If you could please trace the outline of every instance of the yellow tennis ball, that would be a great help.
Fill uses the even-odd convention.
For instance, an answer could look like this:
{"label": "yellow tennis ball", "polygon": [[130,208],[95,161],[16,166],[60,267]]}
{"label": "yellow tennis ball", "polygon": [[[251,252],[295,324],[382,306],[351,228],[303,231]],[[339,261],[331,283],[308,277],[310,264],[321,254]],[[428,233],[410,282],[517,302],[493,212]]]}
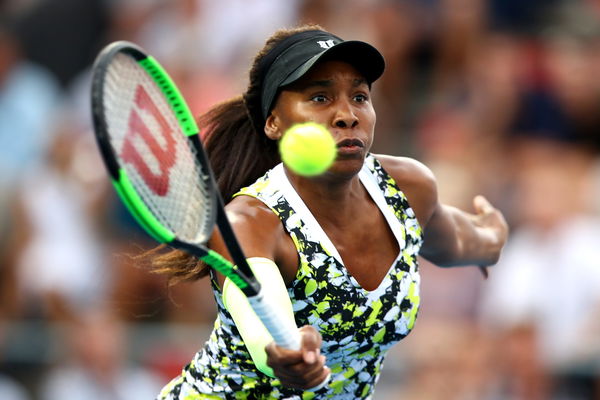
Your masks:
{"label": "yellow tennis ball", "polygon": [[299,175],[306,176],[316,176],[325,172],[331,165],[334,161],[337,153],[337,149],[335,141],[329,131],[322,125],[312,122],[297,124],[289,128],[284,134],[279,143],[279,149],[282,160],[286,166]]}

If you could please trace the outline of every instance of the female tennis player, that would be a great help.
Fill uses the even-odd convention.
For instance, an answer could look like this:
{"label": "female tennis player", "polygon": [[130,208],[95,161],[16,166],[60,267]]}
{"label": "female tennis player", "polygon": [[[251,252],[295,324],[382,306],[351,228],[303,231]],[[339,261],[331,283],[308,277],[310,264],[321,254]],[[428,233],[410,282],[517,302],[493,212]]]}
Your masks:
{"label": "female tennis player", "polygon": [[[371,397],[388,349],[412,331],[419,307],[419,271],[416,258],[419,254],[440,266],[471,265],[487,266],[495,263],[507,238],[507,226],[501,213],[480,196],[474,198],[474,215],[439,203],[435,178],[426,166],[410,158],[371,154],[376,118],[371,98],[371,86],[384,72],[384,59],[375,48],[364,42],[344,40],[313,25],[276,32],[257,55],[250,71],[248,88],[243,95],[215,107],[199,120],[206,133],[206,146],[233,228],[258,279],[285,314],[299,326],[303,345],[299,351],[277,347],[235,285],[176,249],[153,258],[154,267],[177,279],[194,280],[210,274],[219,313],[209,340],[182,372],[163,389],[159,399],[248,398],[308,399],[313,398],[358,399]],[[297,175],[280,163],[277,143],[289,126],[309,120],[325,125],[332,133],[338,147],[337,159],[325,174],[309,178]],[[217,231],[210,242],[211,248],[226,255],[226,248]]]}

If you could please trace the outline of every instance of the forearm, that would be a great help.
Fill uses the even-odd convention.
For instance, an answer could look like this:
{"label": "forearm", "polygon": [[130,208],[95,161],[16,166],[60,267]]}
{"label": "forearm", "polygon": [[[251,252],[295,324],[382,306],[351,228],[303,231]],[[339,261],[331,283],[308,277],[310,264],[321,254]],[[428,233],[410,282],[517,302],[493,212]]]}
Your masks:
{"label": "forearm", "polygon": [[[244,294],[227,278],[223,287],[223,298],[225,305],[235,322],[238,329],[257,368],[262,372],[274,378],[273,370],[267,366],[267,355],[265,351],[265,346],[274,340],[250,305]],[[295,324],[292,306],[284,283],[275,264],[269,259],[256,257],[248,259],[248,263],[261,285],[269,289],[263,294],[269,297],[271,306],[280,307],[280,314],[285,316]]]}
{"label": "forearm", "polygon": [[[326,360],[324,356],[320,354],[321,336],[316,329],[311,326],[304,326],[299,330],[301,349],[290,349],[278,346],[252,308],[243,293],[230,281],[226,278],[223,290],[223,300],[235,323],[258,370],[273,378],[278,378],[284,386],[308,390],[317,390],[328,383],[330,371],[325,364]],[[248,259],[249,264],[260,283],[266,289],[262,295],[269,297],[270,306],[279,308],[279,314],[295,325],[292,305],[284,282],[276,266],[270,259],[255,257]]]}
{"label": "forearm", "polygon": [[441,205],[425,231],[425,242],[422,255],[437,265],[447,267],[465,265],[491,265],[497,263],[502,248],[506,240],[507,232],[506,224],[500,212],[486,202],[476,214],[471,214],[451,206]]}

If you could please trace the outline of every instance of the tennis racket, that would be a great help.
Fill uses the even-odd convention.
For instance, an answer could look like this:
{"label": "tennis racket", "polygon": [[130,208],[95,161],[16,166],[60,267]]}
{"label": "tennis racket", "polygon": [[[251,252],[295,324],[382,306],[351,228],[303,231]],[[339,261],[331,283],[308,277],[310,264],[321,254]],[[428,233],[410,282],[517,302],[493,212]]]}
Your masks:
{"label": "tennis racket", "polygon": [[[224,207],[206,154],[202,146],[197,125],[186,103],[171,78],[158,62],[133,43],[119,41],[109,45],[100,52],[94,64],[91,90],[93,122],[98,146],[113,184],[119,196],[140,225],[156,240],[196,256],[231,280],[247,297],[252,307],[279,346],[290,349],[300,349],[300,336],[294,323],[287,318],[278,315],[277,308],[269,306],[262,294],[261,287],[250,268],[225,214]],[[216,222],[235,264],[205,246]]]}

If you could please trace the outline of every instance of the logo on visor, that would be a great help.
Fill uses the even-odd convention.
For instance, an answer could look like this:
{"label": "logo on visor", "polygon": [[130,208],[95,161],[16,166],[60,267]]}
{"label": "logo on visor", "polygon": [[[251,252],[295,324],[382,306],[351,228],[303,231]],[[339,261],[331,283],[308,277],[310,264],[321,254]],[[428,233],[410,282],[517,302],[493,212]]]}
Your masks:
{"label": "logo on visor", "polygon": [[327,40],[325,41],[320,41],[316,42],[323,48],[326,49],[330,48],[334,46],[334,41],[332,40]]}

